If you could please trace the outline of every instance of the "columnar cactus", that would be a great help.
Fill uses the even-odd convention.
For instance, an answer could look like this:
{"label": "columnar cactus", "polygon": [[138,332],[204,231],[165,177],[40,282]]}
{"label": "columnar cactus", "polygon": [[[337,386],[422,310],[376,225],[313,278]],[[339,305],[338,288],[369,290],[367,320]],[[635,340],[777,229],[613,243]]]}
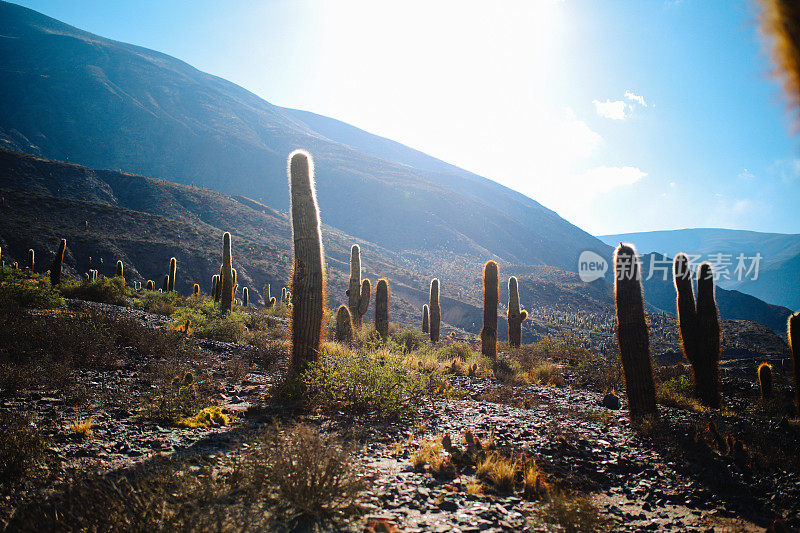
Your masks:
{"label": "columnar cactus", "polygon": [[510,276],[508,283],[509,296],[508,309],[509,346],[518,348],[521,344],[521,328],[522,322],[527,319],[528,315],[527,311],[521,308],[518,287],[518,282],[516,277]]}
{"label": "columnar cactus", "polygon": [[173,293],[175,289],[176,265],[176,258],[172,257],[170,260],[169,275],[169,285],[168,290]]}
{"label": "columnar cactus", "polygon": [[369,279],[361,280],[361,266],[360,247],[356,244],[351,247],[351,269],[349,281],[349,287],[346,293],[349,298],[349,308],[353,321],[355,327],[361,327],[363,320],[363,316],[368,310],[370,299],[371,286]]}
{"label": "columnar cactus", "polygon": [[281,303],[287,303],[287,292],[286,287],[284,287],[282,288],[281,297]]}
{"label": "columnar cactus", "polygon": [[800,419],[800,312],[795,312],[789,317],[787,327],[787,333],[789,345],[791,350],[794,382],[796,414]]}
{"label": "columnar cactus", "polygon": [[242,303],[245,308],[249,306],[249,291],[247,287],[243,287],[242,292]]}
{"label": "columnar cactus", "polygon": [[318,359],[325,302],[325,283],[324,254],[320,229],[319,210],[315,190],[313,160],[308,152],[297,150],[290,154],[288,160],[288,173],[291,199],[290,208],[291,214],[294,258],[291,291],[292,317],[292,368],[296,371],[304,369],[308,363]]}
{"label": "columnar cactus", "polygon": [[216,274],[212,276],[212,294],[215,303],[219,301],[221,294],[220,276]]}
{"label": "columnar cactus", "polygon": [[200,291],[200,287],[199,284],[195,283],[193,285],[192,294],[195,296],[199,296]]}
{"label": "columnar cactus", "polygon": [[439,341],[441,320],[440,293],[440,283],[437,277],[431,281],[430,288],[429,302],[430,324],[430,337],[432,342],[435,343]]}
{"label": "columnar cactus", "polygon": [[28,254],[28,266],[31,271],[34,271],[35,263],[35,254],[33,249],[29,249]]}
{"label": "columnar cactus", "polygon": [[623,369],[630,416],[634,422],[647,415],[657,415],[651,357],[649,347],[649,338],[644,309],[643,293],[640,278],[640,263],[633,246],[620,243],[614,253],[615,273],[615,301],[618,343]]}
{"label": "columnar cactus", "polygon": [[124,279],[124,266],[122,261],[118,260],[116,264],[116,277],[119,277]]}
{"label": "columnar cactus", "polygon": [[155,291],[155,285],[153,280],[147,280],[146,285],[146,290],[149,291]]}
{"label": "columnar cactus", "polygon": [[66,248],[66,239],[61,239],[58,250],[56,254],[50,270],[50,275],[51,285],[54,286],[60,284],[63,267],[63,260]]}
{"label": "columnar cactus", "polygon": [[168,292],[169,288],[169,276],[168,274],[164,276],[162,284],[162,292]]}
{"label": "columnar cactus", "polygon": [[695,386],[695,395],[704,405],[718,409],[721,405],[719,377],[719,363],[721,352],[721,330],[714,292],[714,282],[712,268],[709,263],[703,263],[698,270],[697,279],[697,298],[696,302],[693,293],[692,275],[687,255],[679,252],[674,259],[674,277],[677,296],[676,304],[679,328],[684,356],[692,366]]}
{"label": "columnar cactus", "polygon": [[422,328],[422,333],[429,333],[429,307],[426,303],[425,305],[423,305]]}
{"label": "columnar cactus", "polygon": [[271,296],[271,290],[270,285],[268,282],[264,287],[264,300],[266,308],[271,308],[275,306],[276,298]]}
{"label": "columnar cactus", "polygon": [[378,280],[376,288],[375,315],[375,327],[384,342],[388,339],[389,321],[388,308],[389,310],[389,299],[390,291],[388,282],[384,277]]}
{"label": "columnar cactus", "polygon": [[234,289],[234,275],[232,267],[232,263],[231,236],[229,232],[225,232],[223,236],[223,258],[221,280],[221,292],[220,301],[221,309],[226,312],[231,311],[233,307]]}
{"label": "columnar cactus", "polygon": [[767,400],[772,397],[773,385],[772,366],[765,362],[759,365],[757,373],[758,377],[760,391],[762,400]]}
{"label": "columnar cactus", "polygon": [[338,342],[343,342],[350,343],[352,340],[354,326],[348,306],[341,304],[337,310],[336,318],[335,339]]}
{"label": "columnar cactus", "polygon": [[497,314],[499,303],[499,272],[497,262],[490,260],[485,265],[483,271],[483,324],[480,335],[481,341],[481,351],[484,356],[494,359],[497,355],[497,332],[498,318]]}

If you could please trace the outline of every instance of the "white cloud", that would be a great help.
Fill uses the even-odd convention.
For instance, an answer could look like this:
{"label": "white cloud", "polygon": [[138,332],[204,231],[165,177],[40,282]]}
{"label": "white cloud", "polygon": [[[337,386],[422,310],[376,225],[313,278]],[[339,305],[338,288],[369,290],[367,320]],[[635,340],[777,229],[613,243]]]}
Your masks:
{"label": "white cloud", "polygon": [[738,174],[737,177],[742,180],[751,180],[756,177],[753,173],[746,168],[744,168],[743,171]]}
{"label": "white cloud", "polygon": [[625,98],[632,101],[637,103],[644,107],[647,107],[647,103],[645,101],[644,97],[640,95],[636,95],[636,94],[628,90],[626,90],[624,94]]}
{"label": "white cloud", "polygon": [[634,184],[648,175],[638,168],[630,166],[616,167],[601,166],[591,169],[579,176],[578,184],[586,190],[593,192],[604,192],[615,188]]}
{"label": "white cloud", "polygon": [[615,120],[622,120],[626,118],[626,108],[629,107],[627,103],[621,100],[611,101],[610,99],[603,102],[597,100],[593,100],[593,103],[598,114],[603,117]]}

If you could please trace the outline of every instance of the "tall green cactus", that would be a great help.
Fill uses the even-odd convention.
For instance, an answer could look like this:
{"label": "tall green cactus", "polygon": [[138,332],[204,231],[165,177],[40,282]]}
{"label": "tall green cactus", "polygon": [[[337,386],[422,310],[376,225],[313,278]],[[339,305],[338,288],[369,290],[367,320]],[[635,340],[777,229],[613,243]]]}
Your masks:
{"label": "tall green cactus", "polygon": [[351,343],[353,335],[353,327],[354,327],[351,314],[347,305],[340,305],[337,311],[336,316],[335,339],[338,342]]}
{"label": "tall green cactus", "polygon": [[507,316],[509,335],[509,345],[512,347],[519,347],[521,344],[521,325],[528,317],[527,311],[523,309],[520,304],[520,300],[518,288],[518,281],[516,277],[510,276],[508,283],[509,298],[508,307],[508,316]]}
{"label": "tall green cactus", "polygon": [[63,269],[63,261],[67,243],[66,244],[66,239],[61,239],[58,250],[56,254],[50,270],[50,275],[51,285],[54,287],[60,283]]}
{"label": "tall green cactus", "polygon": [[247,287],[243,287],[242,292],[242,303],[243,307],[247,308],[249,305],[249,291]]}
{"label": "tall green cactus", "polygon": [[430,328],[429,325],[429,308],[428,304],[423,305],[422,328],[422,333],[429,333]]}
{"label": "tall green cactus", "polygon": [[116,277],[119,277],[124,279],[124,266],[122,261],[118,260],[116,264]]}
{"label": "tall green cactus", "polygon": [[430,337],[432,342],[435,343],[439,341],[441,320],[440,293],[440,283],[437,277],[431,281],[430,288],[429,302],[430,322]]}
{"label": "tall green cactus", "polygon": [[370,281],[366,278],[362,283],[361,274],[361,268],[360,247],[355,243],[351,248],[351,268],[349,282],[349,287],[346,293],[349,299],[349,308],[353,321],[354,327],[361,327],[364,315],[367,311],[369,306],[371,288]]}
{"label": "tall green cactus", "polygon": [[225,312],[229,312],[233,309],[234,287],[235,281],[232,266],[232,253],[231,234],[226,231],[223,236],[223,256],[221,282],[220,303],[221,309]]}
{"label": "tall green cactus", "polygon": [[676,303],[679,329],[684,356],[691,365],[693,370],[695,389],[695,394],[703,405],[713,408],[719,408],[721,404],[719,377],[719,362],[721,354],[721,329],[715,300],[713,272],[710,263],[702,263],[697,274],[697,300],[694,299],[692,277],[688,256],[680,252],[674,259],[674,279],[677,296]]}
{"label": "tall green cactus", "polygon": [[792,356],[792,360],[794,383],[796,415],[800,419],[800,312],[795,312],[789,317],[787,325],[787,336]]}
{"label": "tall green cactus", "polygon": [[291,291],[292,317],[292,368],[296,371],[303,370],[309,362],[316,361],[319,355],[322,326],[325,303],[325,283],[324,254],[320,229],[319,210],[315,190],[313,161],[309,153],[298,149],[290,154],[288,160],[288,172],[291,201],[290,208],[291,214],[294,257]]}
{"label": "tall green cactus", "polygon": [[640,279],[640,263],[633,246],[620,243],[614,253],[615,273],[615,302],[618,344],[622,362],[630,416],[632,420],[636,421],[647,415],[657,415],[654,383],[647,325],[645,318],[643,292]]}
{"label": "tall green cactus", "polygon": [[376,288],[375,313],[375,327],[384,342],[388,339],[389,321],[389,301],[390,291],[388,282],[384,277],[378,280]]}
{"label": "tall green cactus", "polygon": [[33,249],[29,249],[28,254],[28,265],[29,269],[33,272],[35,268],[35,254]]}
{"label": "tall green cactus", "polygon": [[263,293],[264,295],[264,303],[267,308],[273,308],[276,303],[276,298],[271,296],[271,288],[269,283],[265,284]]}
{"label": "tall green cactus", "polygon": [[481,351],[484,356],[495,359],[497,355],[497,337],[499,294],[499,271],[497,263],[491,259],[485,265],[483,271],[483,324],[480,335],[481,341]]}
{"label": "tall green cactus", "polygon": [[172,257],[170,260],[169,275],[169,283],[168,290],[173,293],[175,289],[176,265],[176,258]]}

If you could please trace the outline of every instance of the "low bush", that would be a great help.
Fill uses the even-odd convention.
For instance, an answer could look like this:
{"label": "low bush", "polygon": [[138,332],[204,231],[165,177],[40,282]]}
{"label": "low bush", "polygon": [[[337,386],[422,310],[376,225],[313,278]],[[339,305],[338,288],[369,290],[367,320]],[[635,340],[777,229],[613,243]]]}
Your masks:
{"label": "low bush", "polygon": [[0,310],[7,310],[23,308],[51,309],[64,307],[64,301],[60,294],[51,287],[49,276],[34,274],[27,270],[22,270],[0,267]]}
{"label": "low bush", "polygon": [[5,410],[0,410],[0,455],[0,482],[22,479],[44,456],[46,449],[45,441],[39,430],[32,425],[30,418],[19,414],[13,414]]}
{"label": "low bush", "polygon": [[69,298],[118,305],[124,305],[131,294],[130,290],[125,284],[124,278],[120,277],[108,278],[103,276],[99,276],[94,281],[66,279],[59,284],[57,289],[64,297]]}

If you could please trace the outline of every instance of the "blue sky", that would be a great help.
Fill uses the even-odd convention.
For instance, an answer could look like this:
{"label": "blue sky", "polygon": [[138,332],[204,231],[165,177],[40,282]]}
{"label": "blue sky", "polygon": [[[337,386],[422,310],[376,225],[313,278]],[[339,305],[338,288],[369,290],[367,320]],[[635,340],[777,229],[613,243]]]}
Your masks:
{"label": "blue sky", "polygon": [[162,51],[241,85],[275,104],[318,112],[393,139],[517,189],[594,234],[692,227],[716,227],[800,233],[800,136],[792,134],[793,118],[771,72],[766,46],[758,32],[754,2],[734,0],[535,0],[495,2],[337,0],[108,2],[104,0],[30,0],[17,2],[89,31]]}

